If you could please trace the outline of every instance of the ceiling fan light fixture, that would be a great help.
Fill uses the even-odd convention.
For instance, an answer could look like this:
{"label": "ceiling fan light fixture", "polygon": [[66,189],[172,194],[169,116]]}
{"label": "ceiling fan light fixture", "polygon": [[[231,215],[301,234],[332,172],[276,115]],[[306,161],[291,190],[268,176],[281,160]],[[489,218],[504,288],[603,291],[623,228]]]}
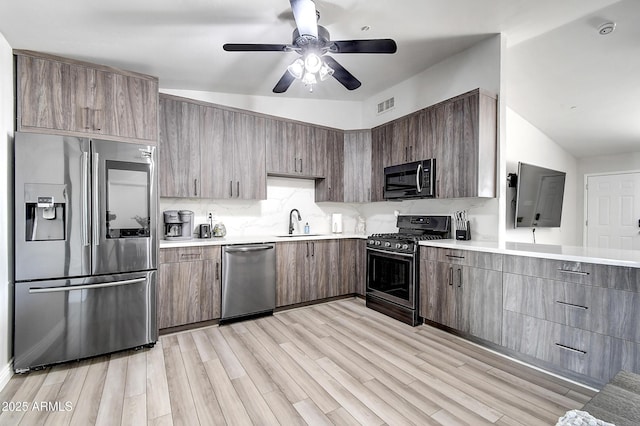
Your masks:
{"label": "ceiling fan light fixture", "polygon": [[323,63],[318,73],[321,81],[325,81],[326,79],[330,77],[334,74],[334,70],[325,63],[323,61]]}
{"label": "ceiling fan light fixture", "polygon": [[322,68],[323,62],[319,56],[312,52],[305,55],[304,65],[307,72],[313,74],[317,73]]}
{"label": "ceiling fan light fixture", "polygon": [[304,71],[305,67],[305,62],[300,58],[298,58],[291,64],[287,67],[287,71],[295,78],[300,80],[303,76]]}
{"label": "ceiling fan light fixture", "polygon": [[307,86],[312,86],[312,85],[317,83],[317,80],[315,74],[308,72],[307,71],[304,75],[303,79],[302,77],[302,82]]}

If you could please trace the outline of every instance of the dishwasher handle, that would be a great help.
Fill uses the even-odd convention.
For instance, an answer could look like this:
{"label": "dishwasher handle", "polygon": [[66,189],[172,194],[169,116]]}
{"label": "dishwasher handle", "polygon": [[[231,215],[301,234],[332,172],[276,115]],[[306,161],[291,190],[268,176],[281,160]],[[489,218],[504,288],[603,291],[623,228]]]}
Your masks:
{"label": "dishwasher handle", "polygon": [[253,246],[231,247],[226,247],[224,252],[231,253],[250,252],[263,251],[267,250],[274,249],[274,245],[251,245]]}

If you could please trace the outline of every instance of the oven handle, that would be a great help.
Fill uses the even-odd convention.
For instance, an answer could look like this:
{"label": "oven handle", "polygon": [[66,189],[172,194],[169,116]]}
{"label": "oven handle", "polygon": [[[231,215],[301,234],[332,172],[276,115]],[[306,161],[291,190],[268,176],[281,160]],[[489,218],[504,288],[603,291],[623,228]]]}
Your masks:
{"label": "oven handle", "polygon": [[421,182],[421,176],[420,178],[422,171],[422,163],[419,163],[417,167],[416,174],[416,184],[417,192],[419,195],[422,191]]}
{"label": "oven handle", "polygon": [[389,255],[390,254],[396,256],[411,258],[412,258],[415,256],[412,254],[398,253],[394,252],[381,250],[372,248],[367,248],[368,251]]}

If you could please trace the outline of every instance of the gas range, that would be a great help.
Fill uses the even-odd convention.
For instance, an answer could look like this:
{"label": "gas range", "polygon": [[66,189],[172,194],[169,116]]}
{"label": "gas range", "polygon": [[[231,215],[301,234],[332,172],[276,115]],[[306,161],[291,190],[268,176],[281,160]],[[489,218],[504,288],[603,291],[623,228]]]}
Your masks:
{"label": "gas range", "polygon": [[420,283],[419,279],[419,256],[418,241],[451,238],[451,216],[402,215],[397,218],[398,233],[374,234],[367,238],[367,274],[366,305],[370,308],[376,310],[413,326],[422,324],[418,308]]}
{"label": "gas range", "polygon": [[398,217],[397,224],[399,231],[396,233],[389,233],[373,234],[368,237],[367,242],[367,247],[369,248],[399,253],[410,254],[416,254],[419,241],[446,239],[451,238],[450,227],[451,229],[451,218],[447,216],[404,215],[403,215]]}

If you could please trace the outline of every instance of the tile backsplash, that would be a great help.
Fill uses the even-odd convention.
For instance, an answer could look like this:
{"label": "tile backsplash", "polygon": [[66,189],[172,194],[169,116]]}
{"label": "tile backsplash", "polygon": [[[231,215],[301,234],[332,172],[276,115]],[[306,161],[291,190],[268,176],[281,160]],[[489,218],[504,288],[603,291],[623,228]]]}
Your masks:
{"label": "tile backsplash", "polygon": [[306,222],[310,227],[310,234],[331,234],[331,217],[333,213],[342,213],[344,234],[355,234],[358,216],[366,218],[366,234],[397,231],[394,212],[402,214],[426,214],[451,215],[455,210],[468,209],[472,227],[472,239],[497,241],[497,199],[420,200],[396,202],[385,202],[358,204],[325,202],[315,203],[314,180],[274,177],[269,177],[267,183],[267,200],[254,201],[232,200],[218,200],[183,198],[160,198],[160,222],[163,210],[190,210],[194,212],[194,226],[207,222],[207,212],[213,212],[213,222],[223,222],[227,230],[227,235],[237,237],[288,234],[289,212],[294,208],[299,210],[302,218],[299,224],[294,219],[295,233],[302,233]]}

